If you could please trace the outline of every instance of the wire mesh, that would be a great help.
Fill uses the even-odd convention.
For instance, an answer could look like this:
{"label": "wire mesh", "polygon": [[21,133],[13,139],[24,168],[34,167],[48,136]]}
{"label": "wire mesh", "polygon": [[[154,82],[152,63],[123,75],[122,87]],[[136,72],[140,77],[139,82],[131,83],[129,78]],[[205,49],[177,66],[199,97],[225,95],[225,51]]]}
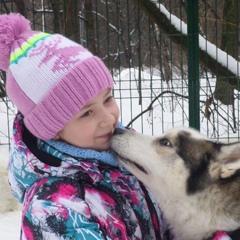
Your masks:
{"label": "wire mesh", "polygon": [[[189,106],[188,56],[186,27],[187,19],[187,10],[186,1],[174,0],[151,1],[147,0],[107,0],[103,1],[95,0],[71,0],[67,1],[61,0],[9,1],[0,0],[0,13],[19,12],[25,15],[31,22],[34,29],[51,33],[60,33],[80,43],[102,59],[111,71],[115,82],[114,95],[119,105],[121,112],[121,120],[124,125],[129,125],[142,133],[158,135],[174,126],[188,126],[190,117]],[[203,134],[219,140],[231,141],[240,139],[239,132],[239,39],[240,5],[239,1],[211,0],[209,1],[199,1],[199,45],[200,57],[199,74],[200,88],[199,93],[200,97],[196,107],[200,108],[200,129]],[[12,114],[16,110],[11,105],[11,114],[9,110],[10,102],[4,98],[0,104],[0,113],[6,113],[3,125],[8,127],[3,131],[0,144],[9,144],[9,136],[4,139],[5,135],[11,134]]]}

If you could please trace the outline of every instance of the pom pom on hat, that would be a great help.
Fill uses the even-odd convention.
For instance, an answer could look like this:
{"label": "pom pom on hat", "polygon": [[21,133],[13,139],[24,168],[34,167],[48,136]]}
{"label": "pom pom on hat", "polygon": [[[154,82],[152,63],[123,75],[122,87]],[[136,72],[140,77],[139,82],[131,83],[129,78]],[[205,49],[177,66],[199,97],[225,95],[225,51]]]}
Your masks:
{"label": "pom pom on hat", "polygon": [[6,14],[0,15],[0,37],[1,35],[0,42],[0,69],[6,71],[9,65],[10,57],[12,46],[15,43],[21,38],[21,34],[28,31],[31,31],[30,24],[30,22],[22,16],[19,14],[17,14],[12,13],[8,15]]}
{"label": "pom pom on hat", "polygon": [[50,34],[31,30],[30,26],[30,22],[21,15],[12,13],[8,15],[0,15],[0,69],[7,71],[6,88],[7,94],[24,117],[24,122],[27,128],[32,134],[41,139],[46,140],[53,138],[65,125],[77,113],[82,109],[87,102],[93,98],[100,92],[108,88],[113,88],[113,79],[105,65],[98,57],[94,56],[84,47],[59,34]]}

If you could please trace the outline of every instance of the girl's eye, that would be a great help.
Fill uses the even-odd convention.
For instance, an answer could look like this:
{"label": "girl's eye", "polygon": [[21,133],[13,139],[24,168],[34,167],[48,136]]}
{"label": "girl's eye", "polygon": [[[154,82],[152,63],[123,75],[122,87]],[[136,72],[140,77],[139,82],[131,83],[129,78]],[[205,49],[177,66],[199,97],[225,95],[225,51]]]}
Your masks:
{"label": "girl's eye", "polygon": [[165,138],[163,138],[159,140],[160,145],[163,146],[171,147],[172,146],[169,140]]}
{"label": "girl's eye", "polygon": [[113,96],[109,96],[105,101],[106,103],[111,101],[113,98]]}
{"label": "girl's eye", "polygon": [[90,110],[86,112],[82,115],[81,114],[81,118],[87,117],[93,112]]}

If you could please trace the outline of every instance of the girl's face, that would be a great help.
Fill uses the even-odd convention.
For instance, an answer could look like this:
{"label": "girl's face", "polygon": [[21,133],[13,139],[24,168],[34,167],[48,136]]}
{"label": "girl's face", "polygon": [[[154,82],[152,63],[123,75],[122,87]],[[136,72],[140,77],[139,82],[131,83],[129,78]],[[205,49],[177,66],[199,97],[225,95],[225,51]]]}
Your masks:
{"label": "girl's face", "polygon": [[119,117],[119,109],[114,98],[113,98],[111,89],[106,89],[98,94],[90,101],[83,107],[83,109],[74,116],[55,137],[56,141],[60,139],[69,143],[70,144],[83,148],[88,148],[100,151],[108,150],[110,146],[110,139],[112,135],[114,130],[117,126]]}

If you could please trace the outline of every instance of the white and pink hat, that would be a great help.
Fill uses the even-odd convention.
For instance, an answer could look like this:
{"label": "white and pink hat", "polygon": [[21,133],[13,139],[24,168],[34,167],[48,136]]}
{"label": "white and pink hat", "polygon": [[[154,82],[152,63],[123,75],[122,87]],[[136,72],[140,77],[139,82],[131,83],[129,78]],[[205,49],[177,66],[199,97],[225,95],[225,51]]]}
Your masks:
{"label": "white and pink hat", "polygon": [[83,106],[100,92],[108,88],[113,88],[113,80],[109,71],[101,60],[97,57],[92,55],[87,49],[63,36],[58,34],[50,34],[31,30],[30,23],[28,20],[19,14],[8,14],[0,15],[0,69],[7,72],[6,90],[9,97],[24,116],[24,122],[27,128],[32,134],[41,139],[45,140],[53,138],[76,113],[81,110]]}

